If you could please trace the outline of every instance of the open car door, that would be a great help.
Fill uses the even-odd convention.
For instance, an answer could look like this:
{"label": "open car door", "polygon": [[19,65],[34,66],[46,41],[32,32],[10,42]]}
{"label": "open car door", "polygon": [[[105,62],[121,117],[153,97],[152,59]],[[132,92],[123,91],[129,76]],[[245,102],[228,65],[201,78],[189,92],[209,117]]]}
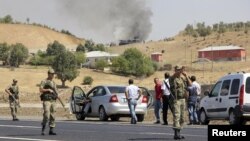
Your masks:
{"label": "open car door", "polygon": [[148,109],[152,107],[153,105],[153,96],[149,91],[147,88],[143,87],[139,87],[142,91],[142,95],[147,97],[148,103],[147,107]]}
{"label": "open car door", "polygon": [[84,101],[86,100],[86,96],[84,92],[80,87],[76,86],[74,86],[71,97],[70,104],[71,110],[73,113],[74,114],[81,114],[83,111]]}

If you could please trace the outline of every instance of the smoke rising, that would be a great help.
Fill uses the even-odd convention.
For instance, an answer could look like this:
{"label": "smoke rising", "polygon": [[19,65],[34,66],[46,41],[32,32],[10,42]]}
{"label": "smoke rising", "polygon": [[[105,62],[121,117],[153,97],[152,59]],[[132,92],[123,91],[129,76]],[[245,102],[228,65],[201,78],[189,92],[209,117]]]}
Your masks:
{"label": "smoke rising", "polygon": [[146,40],[150,33],[152,28],[152,25],[150,19],[152,15],[151,9],[147,8],[145,0],[70,0],[72,1],[66,0],[60,0],[60,4],[62,4],[63,12],[72,18],[77,21],[77,23],[81,26],[82,32],[89,32],[89,37],[83,37],[88,39],[91,38],[95,41],[105,42],[121,40],[128,40],[136,38],[140,40]]}

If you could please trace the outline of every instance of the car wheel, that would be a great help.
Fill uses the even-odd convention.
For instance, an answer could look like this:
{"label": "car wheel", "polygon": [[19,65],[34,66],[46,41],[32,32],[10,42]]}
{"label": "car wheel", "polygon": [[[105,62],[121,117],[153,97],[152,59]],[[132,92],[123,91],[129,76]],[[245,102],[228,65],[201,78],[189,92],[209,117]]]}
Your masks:
{"label": "car wheel", "polygon": [[210,124],[209,123],[209,121],[206,114],[204,110],[202,109],[200,113],[200,120],[201,124],[206,125]]}
{"label": "car wheel", "polygon": [[234,110],[231,109],[229,113],[229,124],[232,125],[237,125],[235,124],[244,125],[246,124],[246,120],[245,120],[242,118],[235,115]]}
{"label": "car wheel", "polygon": [[85,120],[85,116],[81,113],[76,113],[78,114],[75,114],[77,120]]}
{"label": "car wheel", "polygon": [[100,107],[99,112],[99,119],[102,121],[107,121],[108,119],[108,117],[104,108],[105,107]]}
{"label": "car wheel", "polygon": [[141,115],[137,115],[137,118],[138,122],[142,122],[144,119],[144,114],[139,114]]}
{"label": "car wheel", "polygon": [[112,121],[119,121],[120,117],[115,115],[110,117]]}

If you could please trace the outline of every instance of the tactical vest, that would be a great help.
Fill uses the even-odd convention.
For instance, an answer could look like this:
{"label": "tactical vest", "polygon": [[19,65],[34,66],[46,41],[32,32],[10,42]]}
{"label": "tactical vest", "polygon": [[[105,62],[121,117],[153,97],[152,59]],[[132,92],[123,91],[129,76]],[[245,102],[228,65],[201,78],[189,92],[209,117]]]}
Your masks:
{"label": "tactical vest", "polygon": [[[15,86],[11,85],[9,89],[10,93],[13,95],[15,99],[18,99],[19,97],[18,93],[19,94],[18,86],[16,84]],[[13,99],[13,97],[9,96],[10,99]]]}
{"label": "tactical vest", "polygon": [[[40,97],[41,99],[41,101],[45,101],[56,100],[56,98],[57,98],[55,93],[45,92],[43,93],[42,93]],[[43,86],[43,89],[52,89],[50,90],[55,89],[55,85],[54,81],[46,80],[44,80],[41,85]]]}
{"label": "tactical vest", "polygon": [[170,79],[170,83],[171,91],[175,98],[180,99],[186,98],[185,97],[186,89],[186,85],[185,80],[181,77],[177,78],[179,77],[171,77]]}

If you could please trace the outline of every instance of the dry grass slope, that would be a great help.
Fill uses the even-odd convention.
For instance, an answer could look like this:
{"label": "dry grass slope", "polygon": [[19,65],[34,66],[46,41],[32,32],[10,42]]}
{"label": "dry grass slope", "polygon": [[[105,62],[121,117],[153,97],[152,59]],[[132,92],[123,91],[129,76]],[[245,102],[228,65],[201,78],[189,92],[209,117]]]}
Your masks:
{"label": "dry grass slope", "polygon": [[44,50],[46,49],[48,44],[53,42],[56,40],[65,45],[67,49],[75,49],[77,45],[84,42],[84,40],[71,36],[64,34],[45,28],[37,26],[32,25],[18,24],[0,24],[0,43],[6,42],[6,43],[10,44],[21,43],[25,45],[28,48],[30,52],[35,52],[40,49],[40,50]]}

